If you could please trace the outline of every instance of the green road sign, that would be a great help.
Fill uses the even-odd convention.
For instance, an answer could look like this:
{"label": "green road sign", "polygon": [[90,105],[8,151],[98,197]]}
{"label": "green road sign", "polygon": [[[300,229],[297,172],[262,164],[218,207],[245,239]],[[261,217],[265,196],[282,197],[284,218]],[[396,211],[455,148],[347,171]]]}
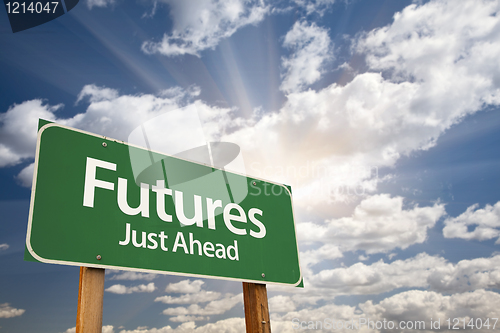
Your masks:
{"label": "green road sign", "polygon": [[119,141],[48,122],[39,129],[26,245],[30,255],[39,262],[93,267],[238,280],[257,283],[270,283],[297,285],[301,282],[301,277],[290,189],[286,186],[229,172],[210,166],[155,152]]}

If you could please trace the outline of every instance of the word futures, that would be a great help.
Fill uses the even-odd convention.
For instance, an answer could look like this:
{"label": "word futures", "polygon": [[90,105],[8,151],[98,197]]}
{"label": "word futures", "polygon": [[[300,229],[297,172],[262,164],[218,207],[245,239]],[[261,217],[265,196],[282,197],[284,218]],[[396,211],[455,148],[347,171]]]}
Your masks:
{"label": "word futures", "polygon": [[[215,200],[207,197],[206,200],[207,225],[209,229],[216,230],[215,217],[217,208],[222,210],[224,223],[228,230],[237,235],[247,235],[247,230],[243,228],[237,228],[233,222],[247,223],[248,218],[252,224],[258,228],[258,231],[250,230],[249,235],[255,238],[263,238],[266,234],[266,229],[264,225],[256,216],[262,217],[263,211],[257,208],[250,208],[247,214],[242,207],[234,203],[228,203],[223,207],[222,200]],[[164,180],[157,180],[156,185],[152,186],[151,190],[156,193],[156,211],[159,218],[165,222],[173,222],[172,216],[166,212],[165,203],[166,196],[171,196],[174,200],[176,217],[182,226],[188,226],[195,225],[198,227],[203,228],[202,196],[194,195],[194,216],[191,218],[185,217],[184,208],[183,192],[166,188]],[[102,180],[96,178],[96,172],[98,168],[116,171],[117,164],[87,157],[84,189],[83,206],[93,208],[95,191],[98,188],[114,191],[115,187],[115,183]],[[140,205],[134,208],[130,207],[127,201],[127,179],[117,177],[117,202],[119,207],[122,212],[128,215],[136,215],[141,214],[142,217],[149,218],[149,206],[150,184],[140,183]]]}

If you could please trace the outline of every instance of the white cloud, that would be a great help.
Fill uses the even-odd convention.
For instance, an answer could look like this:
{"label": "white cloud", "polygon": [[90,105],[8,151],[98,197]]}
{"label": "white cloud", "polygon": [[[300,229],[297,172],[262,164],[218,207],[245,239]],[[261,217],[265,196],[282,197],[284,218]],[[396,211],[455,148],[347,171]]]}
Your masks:
{"label": "white cloud", "polygon": [[201,290],[201,291],[195,293],[187,294],[182,295],[178,297],[169,296],[169,295],[158,297],[155,300],[155,302],[162,302],[166,304],[187,304],[200,303],[212,301],[219,299],[222,294],[218,292]]}
{"label": "white cloud", "polygon": [[26,187],[30,187],[32,186],[34,167],[34,163],[31,163],[22,170],[15,178],[17,179],[21,186]]}
{"label": "white cloud", "polygon": [[238,304],[243,302],[243,298],[242,294],[234,295],[228,293],[221,299],[209,302],[205,307],[201,307],[197,304],[193,304],[187,307],[182,307],[168,308],[163,311],[163,314],[171,316],[184,316],[193,315],[198,316],[219,315],[224,313],[228,311]]}
{"label": "white cloud", "polygon": [[192,281],[188,279],[176,283],[172,283],[168,284],[165,290],[166,292],[173,293],[187,293],[185,294],[194,293],[198,293],[201,291],[201,287],[204,283],[204,281],[200,280],[196,280]]}
{"label": "white cloud", "polygon": [[9,247],[9,245],[5,243],[4,244],[0,244],[0,251],[5,250],[7,250]]}
{"label": "white cloud", "polygon": [[202,321],[207,320],[210,318],[208,317],[197,316],[185,315],[177,315],[179,316],[172,317],[168,320],[175,322],[187,322]]}
{"label": "white cloud", "polygon": [[342,251],[350,251],[363,250],[369,254],[389,251],[396,248],[405,249],[411,245],[424,242],[427,237],[427,230],[433,227],[440,217],[445,214],[444,205],[437,203],[429,207],[420,207],[416,205],[409,209],[403,209],[403,197],[397,197],[391,198],[387,193],[369,197],[361,202],[355,209],[351,217],[346,217],[330,220],[323,224],[310,222],[300,223],[297,226],[299,240],[306,242],[318,242],[334,244]]}
{"label": "white cloud", "polygon": [[[453,322],[453,318],[465,319],[467,324],[471,318],[499,318],[500,295],[498,293],[482,290],[446,296],[435,292],[415,290],[400,293],[385,299],[375,305],[371,300],[359,305],[359,306],[366,316],[372,320],[381,320],[385,319],[397,322],[402,321],[424,321],[426,330],[430,331],[430,318],[434,321],[440,320],[441,324],[441,329],[447,329],[447,319],[451,319],[451,326],[457,322]],[[486,332],[491,330],[484,328],[481,330],[476,327],[472,330],[470,326],[466,329],[472,331],[482,331]],[[493,326],[493,321],[489,323]],[[402,330],[406,332],[411,330]]]}
{"label": "white cloud", "polygon": [[273,297],[269,298],[268,302],[269,306],[269,312],[272,313],[278,312],[277,313],[294,311],[296,307],[295,303],[291,297],[289,296],[278,295]]}
{"label": "white cloud", "polygon": [[148,54],[157,53],[169,56],[174,56],[188,54],[199,56],[200,52],[206,49],[212,49],[216,47],[221,40],[229,37],[235,33],[239,28],[262,21],[269,8],[260,0],[234,0],[226,1],[216,0],[206,1],[186,0],[182,1],[164,0],[169,6],[171,11],[170,14],[173,20],[174,26],[170,34],[165,33],[162,40],[158,42],[148,41],[142,45],[142,50]]}
{"label": "white cloud", "polygon": [[[442,133],[468,115],[482,109],[486,104],[499,104],[499,69],[497,60],[500,48],[498,29],[498,5],[492,2],[464,1],[458,6],[454,1],[431,1],[421,5],[413,4],[396,16],[393,24],[359,37],[356,50],[367,55],[367,64],[374,73],[359,74],[345,86],[332,85],[319,91],[292,92],[280,112],[265,115],[225,137],[239,144],[263,167],[271,166],[276,170],[283,166],[330,168],[334,177],[321,177],[311,172],[302,177],[298,196],[310,196],[309,204],[315,204],[322,198],[314,192],[314,186],[333,187],[344,184],[355,186],[372,178],[371,172],[348,173],[353,166],[363,170],[394,165],[400,156],[431,147]],[[311,284],[311,298],[315,292],[326,297],[339,294],[367,294],[385,292],[400,288],[429,288],[447,293],[482,288],[498,288],[498,257],[465,260],[453,265],[442,258],[422,254],[414,258],[386,263],[380,261],[371,265],[357,264],[347,268],[322,270],[305,282]],[[324,242],[338,242],[338,247],[331,245],[310,251],[310,262],[341,257],[341,251],[364,250],[368,253],[387,252],[395,248],[404,248],[425,240],[427,232],[444,213],[443,205],[403,209],[402,199],[379,195],[365,199],[350,217],[331,219],[324,225],[312,222],[307,226],[327,235]],[[364,310],[375,317],[403,315],[394,318],[411,317],[411,308],[415,316],[434,313],[460,317],[466,309],[475,316],[498,315],[498,294],[479,290],[458,295],[445,296],[429,291],[410,291],[393,296],[378,304],[364,303]],[[177,107],[176,101],[152,95],[120,96],[87,88],[90,104],[87,113],[71,121],[86,128],[96,128],[118,133],[123,124],[129,129],[152,115],[157,109]],[[6,124],[8,112],[2,118],[1,137],[0,156],[3,166],[12,165],[32,156],[11,140],[4,139],[8,134]],[[183,28],[178,31],[177,50],[167,35],[166,54],[186,53],[197,54],[202,49],[188,44],[196,33]],[[331,313],[323,308],[305,309],[295,313],[317,318],[355,316],[355,307],[331,305]],[[176,320],[212,315],[213,310],[194,305],[167,309]],[[41,112],[54,116],[56,108],[35,100],[30,102]],[[484,223],[484,219],[472,208],[469,215]],[[193,286],[187,283],[194,293],[201,291],[201,284]],[[207,40],[201,47],[209,48],[218,43]],[[194,323],[186,323],[183,328],[195,330]],[[171,332],[171,327],[149,332]],[[286,314],[289,326],[293,314]],[[26,140],[16,134],[13,139]],[[140,105],[138,115],[133,112]]]}
{"label": "white cloud", "polygon": [[[277,314],[275,313],[271,314],[271,324],[272,332],[285,333],[290,333],[300,331],[308,331],[300,328],[294,328],[292,325],[292,320],[299,321],[306,321],[305,325],[307,326],[311,320],[314,324],[317,322],[322,322],[327,318],[346,321],[359,318],[361,315],[356,310],[356,306],[338,305],[332,304],[328,304],[320,307],[308,308],[289,312],[283,315]],[[348,332],[346,331],[354,332],[351,330],[334,329],[335,332]],[[364,333],[368,332],[362,328],[358,332]],[[318,329],[321,333],[323,330]]]}
{"label": "white cloud", "polygon": [[463,1],[459,7],[454,1],[432,1],[420,6],[415,4],[408,6],[400,13],[396,14],[392,25],[369,32],[358,41],[357,50],[367,54],[367,62],[371,69],[385,71],[395,83],[404,81],[416,83],[418,87],[411,106],[415,111],[428,109],[422,120],[413,112],[414,121],[424,120],[428,124],[444,129],[461,120],[461,118],[480,109],[486,104],[498,105],[500,101],[499,79],[500,69],[494,62],[500,49],[500,35],[496,33],[499,22],[498,12],[500,8],[496,1]]}
{"label": "white cloud", "polygon": [[0,318],[10,318],[20,316],[26,311],[23,309],[17,309],[10,306],[9,303],[2,303],[4,304],[0,304]]}
{"label": "white cloud", "polygon": [[444,258],[421,253],[415,257],[404,260],[397,260],[387,264],[382,260],[371,264],[357,263],[349,267],[344,267],[323,270],[306,278],[307,283],[311,285],[311,296],[323,295],[325,298],[337,295],[370,294],[377,294],[401,288],[428,288],[443,293],[456,293],[491,288],[500,288],[500,255],[489,258],[478,258],[470,260],[463,260],[455,264],[447,262]]}
{"label": "white cloud", "polygon": [[[216,114],[211,120],[210,135],[221,134],[221,139],[239,144],[246,160],[253,161],[253,168],[246,168],[256,176],[265,173],[267,178],[292,185],[297,203],[301,208],[312,208],[340,200],[357,200],[376,190],[378,178],[377,168],[394,166],[397,159],[414,151],[432,147],[440,135],[467,115],[478,111],[488,104],[497,105],[500,100],[500,67],[496,66],[497,48],[500,52],[500,36],[495,33],[495,26],[500,19],[492,2],[465,1],[458,7],[455,2],[435,1],[421,5],[413,4],[396,16],[392,24],[361,36],[357,40],[355,51],[366,54],[369,69],[377,73],[361,73],[345,86],[333,84],[319,91],[311,90],[287,94],[287,103],[277,112],[258,115],[251,121],[229,118],[229,110],[210,107],[199,101],[192,103],[194,107]],[[179,106],[175,99],[148,95],[130,96],[124,95],[116,97],[112,91],[83,87],[91,102],[86,112],[64,121],[69,125],[123,140],[133,128],[158,114]],[[11,126],[5,126],[7,118],[11,116],[21,123],[32,115],[19,112],[2,114],[0,133],[0,166],[11,165],[33,156],[36,121],[32,127],[23,124],[22,128],[28,135],[22,136]],[[189,3],[175,2],[182,14],[177,17],[183,32],[190,24]],[[35,99],[26,103],[38,104],[35,109],[55,119],[52,108]],[[205,6],[195,6],[195,10],[205,11]],[[306,170],[305,174],[297,174],[292,171]],[[230,126],[232,132],[224,134]],[[219,6],[211,2],[208,6]]]}
{"label": "white cloud", "polygon": [[155,274],[147,273],[142,273],[130,271],[124,271],[117,274],[113,275],[108,279],[111,280],[143,280],[150,281],[154,279],[159,275]]}
{"label": "white cloud", "polygon": [[209,323],[203,326],[197,327],[194,322],[187,322],[180,325],[174,329],[169,326],[167,326],[160,328],[143,329],[129,330],[123,330],[119,333],[240,333],[245,331],[245,322],[243,318],[229,318],[227,319],[221,320],[214,323]]}
{"label": "white cloud", "polygon": [[[155,298],[155,302],[162,302],[166,304],[192,304],[188,307],[181,307],[164,309],[163,314],[173,316],[169,320],[179,322],[209,320],[209,315],[222,314],[229,310],[242,301],[242,294],[238,295],[227,294],[223,296],[220,292],[200,290],[205,281],[199,280],[192,281],[188,279],[175,283],[170,283],[166,288],[166,292],[175,293],[185,293],[177,297],[167,295]],[[207,303],[204,308],[195,303]]]}
{"label": "white cloud", "polygon": [[[369,256],[359,255],[358,258],[359,261],[367,261],[369,258]],[[391,259],[390,257],[389,259]]]}
{"label": "white cloud", "polygon": [[308,15],[312,14],[316,14],[323,15],[326,9],[327,10],[334,2],[335,4],[335,0],[294,0],[295,3],[300,6],[303,7]]}
{"label": "white cloud", "polygon": [[[472,239],[481,241],[489,239],[500,237],[500,202],[497,202],[494,206],[488,205],[481,209],[478,209],[479,205],[477,204],[468,207],[466,211],[457,217],[453,218],[454,217],[447,218],[444,222],[443,234],[445,238],[460,238],[470,240]],[[473,230],[469,231],[469,226],[474,226]],[[498,245],[500,238],[496,242]]]}
{"label": "white cloud", "polygon": [[[500,295],[494,292],[481,290],[447,296],[434,292],[428,291],[412,290],[400,293],[384,299],[377,304],[370,301],[353,306],[329,304],[320,307],[310,308],[290,312],[284,315],[273,314],[271,319],[272,331],[282,333],[290,333],[299,331],[292,326],[292,320],[305,321],[306,327],[311,321],[313,326],[320,323],[325,323],[326,318],[339,322],[358,323],[354,328],[335,329],[336,332],[351,332],[355,330],[363,333],[374,332],[389,332],[393,330],[380,330],[369,328],[365,325],[359,325],[361,317],[366,321],[393,321],[396,325],[402,321],[412,321],[415,326],[415,321],[425,321],[425,328],[418,331],[430,332],[430,320],[441,320],[441,330],[447,330],[446,319],[452,318],[466,319],[466,323],[472,318],[499,318]],[[494,322],[490,320],[490,329],[483,328],[482,330],[476,328],[468,330],[476,332],[489,332]],[[401,329],[399,331],[406,332],[410,331]]]}
{"label": "white cloud", "polygon": [[[454,2],[434,1],[421,5],[413,4],[396,16],[393,24],[358,37],[355,50],[367,55],[368,68],[378,73],[361,73],[343,87],[333,84],[319,91],[307,91],[290,93],[284,106],[276,113],[257,116],[252,122],[228,117],[230,110],[211,107],[199,101],[190,104],[211,116],[210,135],[222,134],[222,139],[239,144],[246,160],[253,161],[254,167],[247,169],[257,176],[265,173],[266,177],[292,185],[297,203],[302,208],[310,208],[337,200],[348,200],[354,194],[356,200],[376,190],[378,167],[393,166],[400,156],[431,147],[442,133],[467,115],[483,108],[485,104],[498,104],[500,68],[496,65],[496,49],[500,50],[500,38],[494,31],[500,15],[494,15],[497,7],[491,2],[464,1],[461,7]],[[42,117],[125,141],[133,128],[159,114],[179,107],[180,102],[176,98],[150,95],[121,95],[109,88],[85,86],[79,98],[88,97],[90,104],[86,112],[69,119],[56,119],[55,111],[62,106],[50,106],[39,100],[28,101],[10,108],[8,112],[1,115],[0,136],[0,166],[12,165],[33,157],[37,117]],[[224,12],[221,17],[243,15],[238,1],[220,4],[213,2],[192,8],[187,2],[175,2],[173,12],[178,11],[176,31],[199,31],[187,28],[194,24],[204,33],[211,29],[200,28],[197,17],[206,10],[209,22],[216,10]],[[223,135],[227,127],[232,127],[232,133]],[[261,7],[260,3],[251,3],[250,8]],[[305,169],[304,175],[292,172]],[[190,16],[192,10],[201,12]],[[231,3],[237,9],[228,9]]]}
{"label": "white cloud", "polygon": [[195,327],[195,326],[194,322],[187,322],[174,329],[170,326],[166,326],[161,328],[153,328],[149,329],[141,327],[136,328],[138,329],[132,330],[121,330],[120,333],[177,333],[192,332],[192,331]]}
{"label": "white cloud", "polygon": [[[400,13],[395,14],[393,23],[389,26],[371,31],[361,38],[357,46],[358,50],[367,54],[368,65],[375,70],[393,71],[391,77],[398,81],[403,80],[421,83],[422,87],[433,86],[435,91],[421,91],[435,97],[426,104],[424,99],[418,101],[425,104],[420,107],[431,106],[434,114],[429,114],[429,121],[439,121],[443,114],[457,116],[480,108],[483,103],[499,104],[498,77],[500,69],[494,62],[500,48],[500,37],[497,32],[499,20],[498,13],[500,7],[498,1],[483,1],[479,2],[472,0],[464,1],[458,6],[455,1],[445,0],[437,0],[420,5],[414,4],[407,7]],[[443,101],[438,105],[431,105],[439,100]],[[448,97],[443,95],[449,93]]]}
{"label": "white cloud", "polygon": [[[300,258],[300,262],[303,275],[310,276],[308,275],[312,274],[311,267],[325,260],[330,260],[337,259],[343,257],[343,255],[341,251],[337,245],[327,243],[316,249],[302,251],[301,250],[299,254]],[[300,238],[302,233],[302,228],[298,228],[297,231]],[[297,225],[299,226],[303,224],[303,223]]]}
{"label": "white cloud", "polygon": [[302,22],[298,21],[286,35],[284,39],[283,46],[292,49],[292,54],[287,58],[282,58],[282,65],[285,71],[280,89],[287,93],[293,92],[297,92],[320,79],[322,72],[322,68],[328,60],[333,59],[331,48],[331,42],[326,29],[319,27],[314,23],[310,24],[304,21]]}
{"label": "white cloud", "polygon": [[93,7],[106,7],[115,3],[115,0],[86,0],[87,6],[90,11]]}
{"label": "white cloud", "polygon": [[[114,333],[114,327],[111,325],[104,325],[106,326],[102,326],[102,333]],[[76,327],[71,328],[67,329],[64,333],[75,333],[76,331]]]}
{"label": "white cloud", "polygon": [[[467,115],[481,110],[487,105],[498,105],[500,101],[500,69],[496,60],[500,50],[500,36],[496,31],[500,18],[496,13],[498,6],[495,2],[479,2],[471,0],[459,6],[453,1],[431,1],[422,5],[414,4],[395,16],[394,23],[356,38],[354,50],[366,56],[369,72],[356,75],[352,81],[343,86],[333,84],[319,91],[311,90],[287,94],[287,103],[276,113],[266,114],[224,138],[241,146],[247,159],[254,161],[254,171],[275,179],[292,185],[298,204],[306,208],[320,205],[321,201],[347,200],[347,190],[359,192],[358,198],[376,189],[377,178],[368,171],[393,166],[398,159],[415,151],[432,147],[440,135]],[[310,170],[302,175],[291,175],[288,168]],[[322,176],[320,170],[326,170],[326,176]],[[352,168],[362,172],[351,172]]]}
{"label": "white cloud", "polygon": [[150,283],[146,285],[143,284],[135,286],[129,287],[119,284],[114,285],[106,289],[105,290],[105,291],[117,294],[128,294],[142,292],[146,292],[150,293],[157,289],[156,288],[153,282]]}
{"label": "white cloud", "polygon": [[0,114],[0,167],[10,166],[20,163],[22,160],[33,157],[35,152],[35,146],[37,135],[37,129],[38,119],[41,118],[48,120],[55,120],[56,117],[54,113],[62,107],[62,105],[49,106],[39,99],[35,99],[11,106],[6,113]]}
{"label": "white cloud", "polygon": [[93,84],[89,85],[85,85],[78,95],[76,103],[78,103],[87,97],[91,103],[94,103],[104,101],[108,101],[113,100],[119,97],[118,91],[114,89],[103,87],[99,87]]}
{"label": "white cloud", "polygon": [[322,270],[318,273],[307,278],[308,283],[315,287],[324,290],[330,290],[330,294],[340,295],[365,294],[376,294],[404,287],[426,287],[428,284],[427,279],[431,272],[431,269],[446,263],[446,259],[430,256],[424,253],[406,260],[398,260],[391,263],[386,263],[382,260],[369,265],[361,263],[357,263],[349,267]]}
{"label": "white cloud", "polygon": [[450,263],[431,269],[431,273],[427,279],[430,288],[443,293],[452,293],[469,291],[479,289],[500,288],[500,256],[497,255],[490,258],[478,258],[470,260],[463,260],[454,265]]}
{"label": "white cloud", "polygon": [[[220,128],[216,125],[228,123],[230,109],[223,109],[209,106],[200,101],[191,102],[191,98],[199,93],[199,89],[192,87],[187,91],[176,88],[161,92],[158,96],[149,94],[137,95],[119,95],[117,91],[104,87],[98,87],[94,85],[86,85],[78,96],[78,101],[88,100],[90,104],[85,112],[78,114],[71,118],[57,118],[56,112],[62,105],[51,106],[38,99],[12,105],[7,112],[0,115],[0,167],[11,166],[34,158],[37,134],[38,119],[40,118],[120,140],[126,141],[130,133],[138,126],[148,120],[168,112],[188,105],[189,110],[195,110],[204,123],[207,140],[214,141],[220,134]],[[23,186],[31,186],[33,165],[27,165],[16,178]]]}
{"label": "white cloud", "polygon": [[93,85],[88,85],[83,88],[79,98],[88,98],[90,103],[85,113],[81,113],[70,119],[58,119],[57,122],[70,126],[91,131],[91,132],[108,136],[119,140],[126,141],[131,131],[144,122],[157,116],[162,114],[179,108],[184,102],[179,99],[185,96],[184,92],[179,92],[177,96],[159,97],[151,94],[135,95],[116,95],[113,90],[103,87],[97,87]]}
{"label": "white cloud", "polygon": [[[367,64],[373,73],[360,74],[343,87],[333,84],[319,91],[296,91],[318,79],[325,54],[302,48],[289,58],[289,70],[283,82],[293,87],[286,103],[279,112],[265,115],[241,127],[224,137],[240,144],[250,156],[264,168],[270,166],[278,173],[282,166],[314,169],[329,168],[328,178],[309,171],[302,177],[297,196],[308,197],[307,205],[317,204],[321,198],[314,189],[319,185],[330,190],[346,184],[354,188],[361,183],[372,191],[376,184],[370,171],[378,167],[393,166],[400,156],[433,146],[440,135],[467,115],[482,109],[487,104],[497,105],[500,101],[498,56],[500,49],[498,3],[483,1],[462,1],[459,7],[454,1],[431,1],[421,5],[413,4],[395,17],[394,23],[359,37],[355,50],[367,55]],[[465,314],[473,316],[498,316],[498,294],[482,290],[465,292],[479,288],[498,288],[500,284],[499,257],[464,260],[452,265],[443,258],[421,254],[414,258],[386,263],[381,261],[368,265],[359,263],[346,268],[324,269],[314,274],[311,268],[309,279],[311,297],[388,292],[400,288],[428,288],[445,293],[466,292],[445,297],[433,291],[409,291],[392,296],[375,305],[369,301],[359,306],[374,318],[413,318],[428,316],[459,317]],[[322,260],[340,258],[343,251],[363,250],[367,253],[386,252],[425,241],[428,231],[444,213],[444,205],[437,203],[430,207],[413,206],[403,210],[403,198],[376,194],[363,200],[349,217],[330,219],[324,224],[310,222],[299,225],[299,234],[307,241],[320,241],[320,246],[301,255],[309,268]],[[242,26],[262,20],[266,8],[257,2],[252,9],[241,9],[242,2],[234,1],[235,10],[225,3],[212,2],[196,7],[197,15],[187,15],[193,7],[191,3],[173,2],[172,14],[177,14],[173,34],[164,37],[163,43],[146,43],[144,49],[169,55],[198,54],[201,50],[215,47],[220,40],[229,36]],[[87,98],[90,104],[86,112],[69,119],[59,119],[63,123],[122,139],[140,123],[161,113],[179,107],[181,94],[171,90],[162,95],[120,95],[113,89],[86,85],[78,97],[78,103]],[[37,117],[56,120],[56,112],[61,106],[51,106],[40,100],[32,100],[11,107],[0,119],[0,166],[11,166],[33,157]],[[498,238],[496,205],[482,209],[472,206],[461,216],[447,220],[444,234],[470,239]],[[322,319],[328,317],[345,318],[357,316],[355,307],[329,305],[325,307],[295,311],[299,297],[275,296],[270,301],[277,312],[293,311],[279,318],[289,326],[293,314]],[[241,301],[241,294],[210,301],[204,308],[196,304],[164,310],[172,321],[191,321],[226,312]],[[134,332],[213,331],[241,331],[242,318],[197,327],[192,323],[185,323],[177,328],[141,329]],[[170,303],[190,300],[192,296],[210,293],[201,290],[202,281],[185,280],[167,287],[167,292],[192,293],[177,297],[165,296],[161,300]],[[311,77],[301,75],[305,71],[292,64],[293,59],[318,55],[318,61],[312,63]],[[114,285],[114,292],[145,291],[152,284],[133,287]],[[321,28],[302,24],[303,35],[315,29],[325,34]],[[218,114],[219,110],[198,102],[198,106]],[[295,36],[290,31],[290,42],[305,40]],[[477,225],[476,231],[467,232],[467,225]],[[4,304],[0,309],[19,311]],[[226,124],[215,121],[215,128],[221,128]],[[358,167],[363,171],[353,173],[349,170]],[[250,20],[254,8],[257,14]]]}

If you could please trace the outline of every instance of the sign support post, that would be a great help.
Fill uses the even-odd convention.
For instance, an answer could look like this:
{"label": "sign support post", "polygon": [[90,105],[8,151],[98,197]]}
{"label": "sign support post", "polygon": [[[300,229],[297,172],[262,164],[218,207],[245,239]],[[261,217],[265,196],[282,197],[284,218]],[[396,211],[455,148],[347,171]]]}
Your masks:
{"label": "sign support post", "polygon": [[245,315],[246,331],[248,333],[270,333],[271,331],[268,306],[267,292],[265,284],[260,284],[243,282],[243,291]]}
{"label": "sign support post", "polygon": [[98,333],[102,332],[103,300],[104,289],[105,269],[85,267],[80,267],[80,276],[77,314],[76,325],[76,333]]}

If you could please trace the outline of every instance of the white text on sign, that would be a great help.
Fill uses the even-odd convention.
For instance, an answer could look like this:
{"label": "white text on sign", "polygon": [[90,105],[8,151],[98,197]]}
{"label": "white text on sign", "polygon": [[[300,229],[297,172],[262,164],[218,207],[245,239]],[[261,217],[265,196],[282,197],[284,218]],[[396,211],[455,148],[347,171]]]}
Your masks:
{"label": "white text on sign", "polygon": [[[266,229],[263,223],[257,219],[257,216],[263,217],[263,211],[257,208],[250,208],[247,213],[241,206],[235,203],[228,203],[223,207],[222,200],[215,200],[207,197],[205,201],[206,214],[207,218],[207,227],[212,230],[216,230],[215,219],[217,208],[222,210],[224,223],[228,230],[237,235],[246,235],[248,230],[241,228],[237,228],[233,222],[247,223],[248,220],[258,228],[258,231],[250,230],[248,234],[253,237],[258,238],[263,238],[266,234]],[[184,195],[182,191],[174,190],[165,187],[165,180],[157,180],[156,185],[151,186],[151,190],[156,193],[156,211],[159,218],[163,221],[168,222],[172,222],[172,215],[166,212],[165,203],[166,196],[170,196],[174,198],[175,214],[181,225],[186,226],[195,225],[200,228],[204,228],[203,211],[203,201],[201,196],[193,195],[194,207],[194,216],[191,218],[186,217],[184,211]],[[115,191],[115,183],[97,179],[96,174],[97,167],[113,171],[117,171],[117,164],[88,157],[87,158],[86,165],[83,206],[93,208],[96,188]],[[127,179],[117,177],[117,202],[119,207],[122,212],[128,215],[136,215],[141,214],[142,217],[149,218],[149,206],[150,184],[140,183],[140,204],[134,208],[130,207],[127,201]]]}

